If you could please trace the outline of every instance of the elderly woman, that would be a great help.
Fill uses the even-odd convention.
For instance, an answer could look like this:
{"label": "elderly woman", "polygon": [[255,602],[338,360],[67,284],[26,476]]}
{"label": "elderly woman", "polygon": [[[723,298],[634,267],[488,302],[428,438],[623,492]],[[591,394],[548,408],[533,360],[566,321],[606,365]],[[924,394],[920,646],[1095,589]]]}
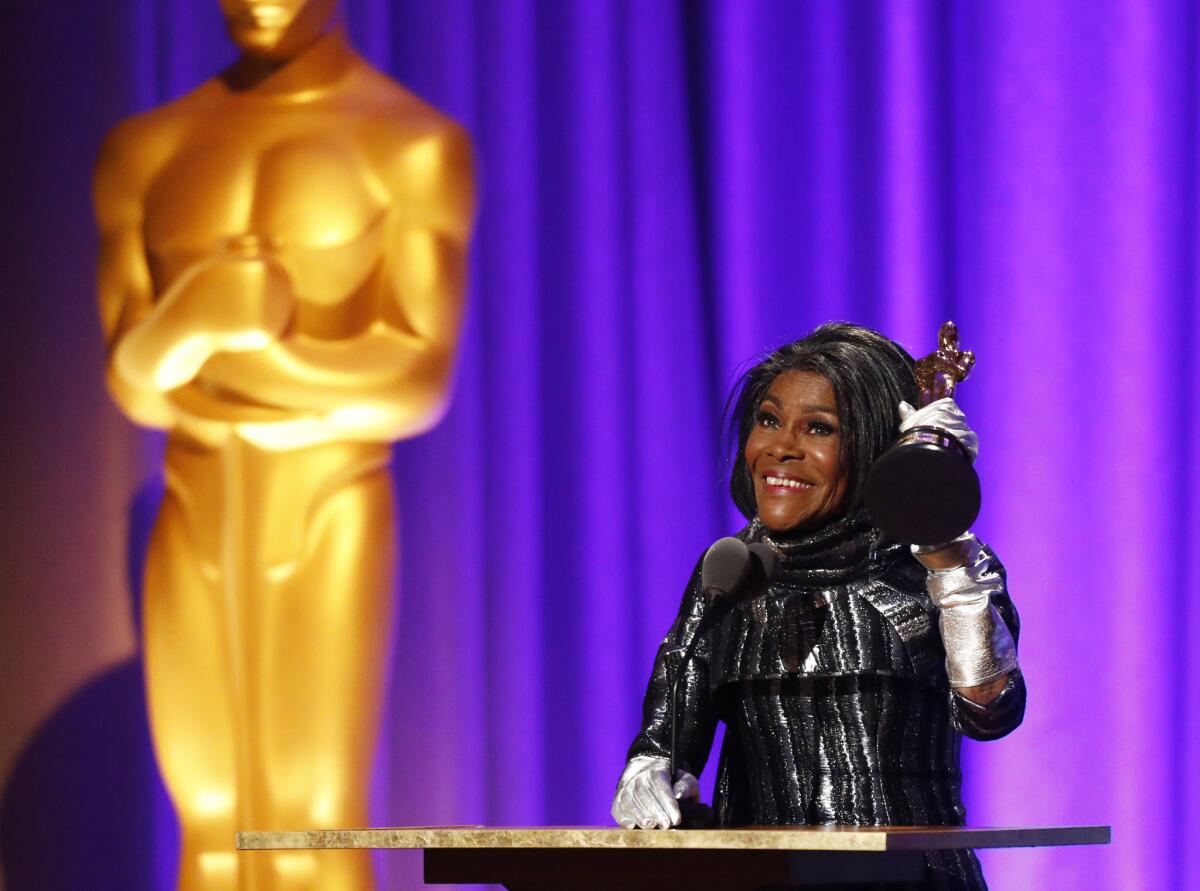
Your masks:
{"label": "elderly woman", "polygon": [[[918,425],[946,428],[975,455],[978,441],[952,400],[944,398],[914,412],[919,395],[910,355],[871,329],[831,323],[777,350],[745,374],[732,405],[738,445],[730,483],[733,500],[750,521],[737,537],[768,544],[780,556],[779,571],[767,589],[745,599],[701,639],[679,685],[677,777],[668,778],[671,738],[668,691],[682,652],[690,641],[705,607],[698,565],[684,594],[681,609],[657,654],[644,705],[643,727],[630,748],[611,811],[624,827],[668,828],[681,822],[678,799],[694,798],[718,720],[726,722],[713,802],[718,826],[782,824],[955,825],[964,823],[959,755],[962,734],[981,741],[1003,737],[1022,721],[1026,690],[1015,658],[1019,621],[1006,589],[1004,570],[994,553],[969,533],[936,548],[913,548],[887,539],[871,525],[862,502],[865,474],[901,430]],[[926,888],[986,889],[972,852],[929,852]]]}

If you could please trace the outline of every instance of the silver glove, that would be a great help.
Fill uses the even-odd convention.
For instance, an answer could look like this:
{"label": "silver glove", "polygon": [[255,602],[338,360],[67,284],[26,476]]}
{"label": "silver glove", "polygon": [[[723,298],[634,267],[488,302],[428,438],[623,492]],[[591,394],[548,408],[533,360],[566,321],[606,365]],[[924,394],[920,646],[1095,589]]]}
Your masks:
{"label": "silver glove", "polygon": [[915,409],[906,402],[899,403],[901,422],[899,428],[900,434],[919,426],[933,427],[946,432],[955,437],[969,453],[973,462],[979,455],[978,437],[967,423],[964,414],[952,398],[946,397],[935,401],[919,409]]}
{"label": "silver glove", "polygon": [[681,813],[677,801],[686,799],[699,800],[699,788],[697,778],[685,770],[677,770],[674,788],[669,780],[669,760],[664,757],[643,755],[631,758],[621,775],[611,809],[613,819],[626,828],[655,828],[668,829],[681,823]]}
{"label": "silver glove", "polygon": [[[988,683],[1015,669],[1017,665],[1016,648],[1008,627],[991,601],[991,597],[1004,591],[1003,580],[973,534],[967,532],[950,544],[958,548],[966,559],[966,565],[947,570],[931,571],[927,578],[927,591],[939,611],[939,624],[946,654],[946,670],[951,687],[970,687]],[[933,549],[913,546],[913,553],[919,559]]]}

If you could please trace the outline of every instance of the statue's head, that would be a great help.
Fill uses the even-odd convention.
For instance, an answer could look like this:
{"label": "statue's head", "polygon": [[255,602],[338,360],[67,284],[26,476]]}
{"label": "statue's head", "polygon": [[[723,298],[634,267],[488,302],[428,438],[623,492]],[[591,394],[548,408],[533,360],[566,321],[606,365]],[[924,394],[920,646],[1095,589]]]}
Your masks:
{"label": "statue's head", "polygon": [[308,47],[332,27],[340,0],[220,0],[220,6],[230,37],[241,50],[248,55],[279,61],[289,59]]}

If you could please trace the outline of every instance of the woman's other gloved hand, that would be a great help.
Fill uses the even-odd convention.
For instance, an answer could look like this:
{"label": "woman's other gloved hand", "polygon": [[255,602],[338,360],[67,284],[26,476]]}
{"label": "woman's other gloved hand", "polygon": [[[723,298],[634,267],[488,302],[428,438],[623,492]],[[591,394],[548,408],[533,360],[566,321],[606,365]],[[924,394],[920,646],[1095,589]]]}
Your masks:
{"label": "woman's other gloved hand", "polygon": [[915,427],[932,427],[946,432],[955,437],[969,453],[973,462],[978,456],[979,448],[977,435],[966,422],[965,415],[952,398],[946,397],[937,400],[919,409],[914,408],[906,402],[898,403],[901,420],[898,432],[903,433]]}
{"label": "woman's other gloved hand", "polygon": [[611,809],[613,818],[624,828],[653,828],[668,829],[681,823],[680,800],[699,800],[699,788],[697,778],[685,770],[677,770],[674,786],[669,782],[669,759],[657,756],[636,756],[629,761],[619,780]]}

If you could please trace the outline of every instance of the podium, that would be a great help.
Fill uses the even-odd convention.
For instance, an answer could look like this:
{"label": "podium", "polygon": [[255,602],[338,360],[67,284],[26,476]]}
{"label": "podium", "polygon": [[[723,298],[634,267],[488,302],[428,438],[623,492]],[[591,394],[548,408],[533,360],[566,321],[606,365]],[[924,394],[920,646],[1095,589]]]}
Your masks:
{"label": "podium", "polygon": [[659,891],[666,886],[754,891],[851,887],[864,883],[901,883],[924,878],[926,850],[1108,844],[1112,834],[1109,826],[1070,826],[1033,828],[792,826],[669,831],[590,827],[537,827],[433,826],[423,827],[237,833],[237,848],[242,851],[338,849],[424,849],[424,880],[431,885],[453,883],[499,884],[513,891],[621,889],[625,891]]}

